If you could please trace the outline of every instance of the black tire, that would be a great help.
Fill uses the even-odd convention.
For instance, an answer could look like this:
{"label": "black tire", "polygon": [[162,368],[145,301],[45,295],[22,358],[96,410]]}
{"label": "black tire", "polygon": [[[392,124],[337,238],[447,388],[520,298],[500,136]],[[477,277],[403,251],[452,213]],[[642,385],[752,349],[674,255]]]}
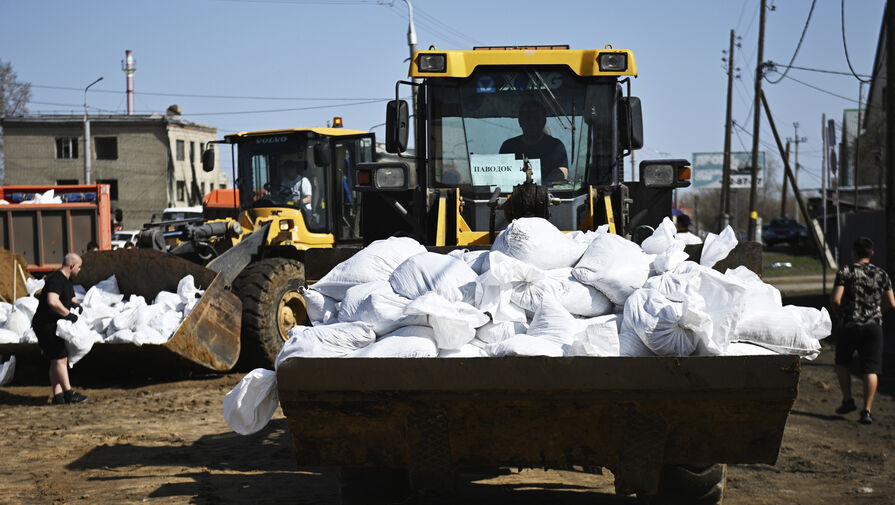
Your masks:
{"label": "black tire", "polygon": [[339,479],[340,493],[340,501],[341,505],[366,504],[390,504],[406,500],[410,495],[409,473],[404,469],[374,468],[356,468],[342,467],[340,471]]}
{"label": "black tire", "polygon": [[245,371],[260,367],[273,369],[275,359],[288,337],[290,327],[307,322],[307,312],[304,299],[299,292],[299,288],[305,285],[304,265],[298,261],[282,258],[269,258],[251,264],[242,271],[233,284],[234,291],[241,300],[243,305],[241,336],[241,350],[237,368]]}
{"label": "black tire", "polygon": [[652,505],[721,505],[723,498],[727,475],[727,464],[715,464],[705,467],[699,467],[680,465],[667,465],[663,467],[657,494],[653,495],[639,496],[643,502]]}

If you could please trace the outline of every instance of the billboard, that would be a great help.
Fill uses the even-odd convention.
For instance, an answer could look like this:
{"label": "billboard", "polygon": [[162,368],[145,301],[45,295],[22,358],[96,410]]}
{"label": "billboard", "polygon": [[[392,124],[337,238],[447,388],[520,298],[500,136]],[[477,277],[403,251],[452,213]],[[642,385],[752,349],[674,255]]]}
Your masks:
{"label": "billboard", "polygon": [[[721,189],[722,185],[723,165],[723,152],[714,152],[712,153],[693,153],[692,170],[692,188],[712,188]],[[751,188],[751,172],[750,168],[752,152],[731,152],[730,188]],[[758,173],[757,188],[763,188],[766,174],[765,152],[761,150],[758,154]]]}

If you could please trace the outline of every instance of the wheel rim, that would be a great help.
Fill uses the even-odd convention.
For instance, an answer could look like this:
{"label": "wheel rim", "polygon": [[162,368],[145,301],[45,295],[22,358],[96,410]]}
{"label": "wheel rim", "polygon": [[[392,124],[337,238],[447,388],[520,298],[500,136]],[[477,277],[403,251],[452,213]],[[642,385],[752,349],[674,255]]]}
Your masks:
{"label": "wheel rim", "polygon": [[284,342],[289,338],[288,331],[293,327],[302,323],[305,319],[307,313],[304,298],[296,291],[288,291],[281,299],[278,308],[278,326],[279,334]]}

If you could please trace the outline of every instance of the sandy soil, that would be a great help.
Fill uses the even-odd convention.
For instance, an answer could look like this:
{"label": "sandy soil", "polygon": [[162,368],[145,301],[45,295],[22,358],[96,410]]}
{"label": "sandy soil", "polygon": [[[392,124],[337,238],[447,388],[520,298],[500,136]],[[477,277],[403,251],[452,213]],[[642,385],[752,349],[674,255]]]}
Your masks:
{"label": "sandy soil", "polygon": [[[74,369],[71,376],[77,388],[90,396],[88,403],[70,406],[50,406],[44,370],[22,364],[13,385],[0,389],[0,455],[0,503],[31,504],[85,503],[218,504],[243,503],[337,503],[337,476],[332,470],[295,467],[287,424],[279,410],[266,429],[252,436],[241,436],[230,431],[222,418],[221,399],[241,378],[242,374],[212,374],[175,378],[109,378]],[[843,417],[832,413],[840,400],[832,368],[832,350],[827,347],[816,361],[804,363],[798,399],[789,418],[777,465],[731,465],[725,504],[895,504],[895,469],[889,460],[895,452],[894,380],[884,378],[874,409],[875,425],[858,425],[856,412]],[[635,498],[614,496],[611,474],[597,475],[536,469],[493,476],[466,477],[456,503],[511,503],[634,504]]]}

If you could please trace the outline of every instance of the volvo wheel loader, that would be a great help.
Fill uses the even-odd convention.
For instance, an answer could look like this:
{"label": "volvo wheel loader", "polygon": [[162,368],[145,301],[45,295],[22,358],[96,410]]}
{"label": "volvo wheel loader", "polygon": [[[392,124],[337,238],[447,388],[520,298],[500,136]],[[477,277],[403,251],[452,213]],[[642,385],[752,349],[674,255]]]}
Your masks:
{"label": "volvo wheel loader", "polygon": [[[371,500],[370,489],[398,492],[382,499],[402,501],[401,491],[446,493],[453,489],[455,475],[468,467],[610,468],[619,493],[636,493],[655,503],[718,504],[723,494],[727,463],[775,463],[786,419],[796,395],[800,364],[797,355],[735,357],[547,357],[404,359],[372,358],[338,359],[288,358],[277,369],[279,400],[290,426],[297,465],[342,467],[343,499]],[[611,232],[640,241],[671,212],[673,189],[689,185],[690,169],[687,160],[642,161],[638,181],[624,179],[623,161],[643,143],[640,99],[631,95],[631,79],[638,75],[633,52],[622,49],[573,50],[563,46],[545,47],[489,47],[470,50],[425,50],[413,54],[409,73],[413,80],[399,81],[386,111],[386,148],[404,160],[355,165],[350,181],[360,197],[360,233],[365,243],[395,235],[412,236],[435,251],[488,246],[512,218],[534,216],[546,218],[563,231],[590,230],[607,223]],[[740,245],[719,269],[741,260],[760,274],[760,244]],[[397,93],[412,86],[416,97],[414,110]],[[405,154],[412,117],[415,155]],[[698,258],[701,246],[687,250]]]}

